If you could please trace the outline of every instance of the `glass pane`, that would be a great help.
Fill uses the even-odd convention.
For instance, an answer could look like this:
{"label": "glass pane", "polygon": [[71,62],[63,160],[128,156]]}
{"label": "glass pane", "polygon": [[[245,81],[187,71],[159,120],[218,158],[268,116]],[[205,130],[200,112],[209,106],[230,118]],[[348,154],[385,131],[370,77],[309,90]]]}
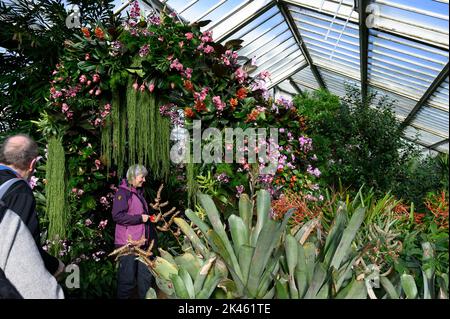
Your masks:
{"label": "glass pane", "polygon": [[448,113],[449,111],[449,79],[447,76],[447,78],[441,85],[433,94],[429,99],[427,102],[428,105],[444,110]]}
{"label": "glass pane", "polygon": [[377,87],[369,86],[369,89],[378,93],[373,102],[372,105],[375,106],[379,103],[381,99],[385,98],[387,96],[389,100],[393,102],[393,109],[399,119],[404,120],[412,110],[417,103],[416,101],[405,97],[382,89]]}
{"label": "glass pane", "polygon": [[394,84],[399,85],[418,100],[425,92],[445,65],[448,60],[443,51],[440,52],[425,50],[416,44],[413,46],[409,45],[411,41],[400,40],[398,37],[392,36],[388,39],[382,36],[380,37],[381,32],[370,30],[370,35],[369,40],[370,44],[369,49],[369,81],[373,79],[378,81],[386,86],[392,88]]}
{"label": "glass pane", "polygon": [[449,143],[445,143],[447,144],[444,144],[440,146],[436,147],[437,150],[441,152],[447,153],[448,155],[449,151]]}
{"label": "glass pane", "polygon": [[338,96],[342,97],[346,95],[345,86],[348,85],[355,85],[360,88],[360,83],[348,77],[346,77],[336,73],[327,71],[319,67],[319,71],[323,79],[328,90],[332,93]]}
{"label": "glass pane", "polygon": [[315,90],[320,88],[320,87],[315,78],[309,66],[300,71],[293,75],[292,78],[296,83],[298,85],[302,88],[303,87]]}
{"label": "glass pane", "polygon": [[417,129],[411,126],[407,126],[405,130],[405,136],[409,138],[414,139],[417,133],[417,135],[421,143],[426,146],[430,146],[431,145],[439,142],[442,141],[442,137],[441,137],[419,129]]}
{"label": "glass pane", "polygon": [[448,112],[442,111],[438,109],[424,106],[417,114],[411,124],[414,125],[414,124],[428,128],[432,131],[437,133],[444,137],[448,137],[449,117]]}

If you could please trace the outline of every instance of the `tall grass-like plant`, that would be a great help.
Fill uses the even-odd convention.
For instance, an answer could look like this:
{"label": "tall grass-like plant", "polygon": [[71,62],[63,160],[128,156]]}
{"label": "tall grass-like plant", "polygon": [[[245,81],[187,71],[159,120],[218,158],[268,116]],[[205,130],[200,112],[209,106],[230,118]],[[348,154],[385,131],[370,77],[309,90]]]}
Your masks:
{"label": "tall grass-like plant", "polygon": [[[47,203],[46,205],[49,222],[48,239],[52,241],[65,239],[67,223],[67,208],[65,176],[65,152],[60,138],[55,137],[51,137],[48,142],[48,157],[46,169],[46,193]],[[59,246],[56,244],[53,249],[57,250]]]}

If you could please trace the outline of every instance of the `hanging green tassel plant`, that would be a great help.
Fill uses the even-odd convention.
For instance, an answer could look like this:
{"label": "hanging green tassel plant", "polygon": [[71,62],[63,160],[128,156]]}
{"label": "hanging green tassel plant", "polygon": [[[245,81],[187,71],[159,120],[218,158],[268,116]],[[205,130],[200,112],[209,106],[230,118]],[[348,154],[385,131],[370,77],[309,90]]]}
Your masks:
{"label": "hanging green tassel plant", "polygon": [[118,175],[123,177],[125,159],[126,143],[126,112],[122,109],[123,107],[120,102],[120,96],[118,91],[113,92],[112,99],[112,109],[111,113],[112,129],[112,158],[115,164],[117,164],[118,170]]}
{"label": "hanging green tassel plant", "polygon": [[150,168],[154,175],[157,175],[155,170],[154,163],[149,161],[152,155],[151,152],[156,152],[154,141],[151,136],[155,128],[154,123],[155,122],[151,122],[150,111],[151,113],[150,96],[146,91],[139,93],[137,107],[137,111],[139,115],[137,119],[137,125],[136,137],[137,143],[136,147],[138,162],[142,163]]}
{"label": "hanging green tassel plant", "polygon": [[112,123],[111,116],[108,116],[105,121],[105,124],[101,132],[101,142],[102,156],[104,160],[105,163],[106,161],[107,172],[108,174],[110,169],[112,161]]}
{"label": "hanging green tassel plant", "polygon": [[170,121],[160,115],[158,102],[155,95],[145,91],[144,92],[136,91],[132,86],[134,81],[130,78],[129,84],[127,90],[127,112],[128,134],[128,151],[130,164],[136,163],[140,163],[146,166],[151,172],[152,176],[156,179],[162,179],[167,180],[170,170]]}
{"label": "hanging green tassel plant", "polygon": [[139,135],[142,142],[144,158],[148,164],[155,177],[167,180],[170,170],[170,122],[168,118],[161,116],[159,109],[159,104],[155,94],[151,94],[147,92],[142,94],[142,100],[138,107],[140,109],[139,114],[142,114],[140,127],[143,131]]}
{"label": "hanging green tassel plant", "polygon": [[67,215],[67,205],[65,177],[65,154],[61,139],[55,137],[51,137],[48,142],[48,158],[46,166],[46,180],[47,182],[45,187],[47,200],[46,205],[47,216],[49,220],[48,237],[49,241],[55,241],[55,245],[52,245],[52,253],[58,253],[60,247],[59,240],[65,239],[68,213]]}
{"label": "hanging green tassel plant", "polygon": [[129,76],[129,78],[126,93],[126,107],[128,126],[128,153],[129,157],[130,165],[135,164],[136,160],[136,133],[137,119],[136,115],[137,103],[137,93],[133,86],[134,80],[132,76]]}

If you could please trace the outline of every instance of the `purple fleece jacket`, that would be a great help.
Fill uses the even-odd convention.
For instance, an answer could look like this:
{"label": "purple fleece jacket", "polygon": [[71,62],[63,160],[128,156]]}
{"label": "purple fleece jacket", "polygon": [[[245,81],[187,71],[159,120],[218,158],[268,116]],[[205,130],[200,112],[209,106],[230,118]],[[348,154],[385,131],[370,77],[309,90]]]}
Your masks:
{"label": "purple fleece jacket", "polygon": [[132,240],[138,240],[145,236],[148,241],[149,237],[149,230],[144,228],[151,227],[147,224],[144,224],[142,220],[142,214],[148,214],[148,206],[143,196],[143,190],[128,186],[127,181],[123,179],[116,193],[113,201],[112,218],[116,222],[115,237],[115,246],[121,246],[127,244],[128,236],[131,235]]}

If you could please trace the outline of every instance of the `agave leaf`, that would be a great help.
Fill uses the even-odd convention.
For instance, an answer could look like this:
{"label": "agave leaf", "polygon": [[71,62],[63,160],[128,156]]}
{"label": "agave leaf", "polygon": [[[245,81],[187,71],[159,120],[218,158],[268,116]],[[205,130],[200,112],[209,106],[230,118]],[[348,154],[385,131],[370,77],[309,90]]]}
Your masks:
{"label": "agave leaf", "polygon": [[199,258],[190,253],[185,253],[183,254],[174,258],[174,259],[179,268],[185,268],[188,272],[192,278],[196,278],[197,275],[200,270],[201,266],[201,264]]}
{"label": "agave leaf", "polygon": [[222,243],[229,256],[229,261],[226,260],[233,269],[233,270],[242,283],[242,274],[235,254],[227,235],[225,231],[224,226],[221,221],[219,213],[213,201],[210,196],[203,194],[199,194],[198,197],[200,202],[202,206],[205,210],[209,220],[215,232],[219,237]]}
{"label": "agave leaf", "polygon": [[233,242],[234,250],[236,255],[239,256],[239,252],[240,248],[244,245],[247,245],[249,241],[249,236],[248,229],[245,225],[241,217],[239,217],[236,215],[231,215],[228,220],[230,228],[230,230]]}
{"label": "agave leaf", "polygon": [[204,258],[208,258],[209,254],[209,250],[206,247],[198,237],[197,235],[187,222],[184,219],[180,218],[175,218],[174,221],[181,230],[187,237],[190,241],[195,250],[199,252]]}
{"label": "agave leaf", "polygon": [[187,292],[189,296],[189,299],[193,299],[195,298],[195,294],[194,285],[191,277],[188,272],[188,271],[183,268],[180,268],[179,273],[180,278],[182,279],[185,286]]}
{"label": "agave leaf", "polygon": [[161,248],[158,248],[159,253],[160,251],[160,256],[175,266],[177,265],[172,255],[168,252]]}
{"label": "agave leaf", "polygon": [[305,253],[304,249],[302,245],[298,245],[298,261],[297,266],[295,272],[295,276],[298,290],[299,298],[303,297],[307,290],[308,284],[308,280],[306,260]]}
{"label": "agave leaf", "polygon": [[194,290],[196,295],[199,293],[202,288],[205,280],[207,276],[210,272],[212,268],[212,266],[217,257],[213,256],[207,260],[200,270],[196,277],[194,281]]}
{"label": "agave leaf", "polygon": [[249,198],[247,194],[243,194],[240,196],[239,203],[239,213],[244,223],[247,227],[248,231],[250,231],[252,226],[253,210],[253,205]]}
{"label": "agave leaf", "polygon": [[145,296],[145,299],[157,299],[157,295],[155,290],[151,287],[150,287]]}
{"label": "agave leaf", "polygon": [[380,279],[380,283],[387,293],[390,298],[393,299],[398,299],[400,298],[394,286],[390,280],[386,277],[385,276],[381,276]]}
{"label": "agave leaf", "polygon": [[178,270],[177,267],[168,261],[158,256],[154,259],[152,266],[152,269],[156,272],[157,276],[157,277],[161,277],[165,279],[166,280],[170,280],[170,276],[173,274],[178,274]]}
{"label": "agave leaf", "polygon": [[223,278],[219,283],[217,287],[221,289],[225,292],[228,297],[233,298],[234,298],[238,297],[237,293],[237,289],[236,285],[234,281],[228,278]]}
{"label": "agave leaf", "polygon": [[257,221],[252,233],[251,238],[251,246],[256,247],[256,242],[258,241],[259,235],[269,216],[271,206],[270,201],[270,195],[268,191],[264,190],[259,190],[257,193]]}
{"label": "agave leaf", "polygon": [[326,278],[327,274],[325,267],[322,263],[317,263],[315,268],[314,270],[314,274],[310,285],[304,297],[306,299],[315,299],[319,291],[325,283]]}
{"label": "agave leaf", "polygon": [[352,267],[355,262],[359,256],[355,256],[354,258],[348,261],[342,265],[340,269],[335,272],[335,278],[336,278],[335,282],[335,286],[336,292],[340,292],[339,291],[344,283],[346,281],[352,278],[352,274],[353,270]]}
{"label": "agave leaf", "polygon": [[325,245],[323,249],[323,254],[325,255],[324,260],[325,264],[329,265],[340,241],[346,225],[348,220],[347,215],[346,207],[344,203],[340,203],[340,204],[336,213],[336,216],[333,222],[328,235],[326,239]]}
{"label": "agave leaf", "polygon": [[171,276],[171,280],[173,284],[176,296],[181,299],[189,299],[190,297],[185,285],[183,281],[180,276],[176,274],[172,274]]}
{"label": "agave leaf", "polygon": [[196,214],[191,209],[187,209],[185,212],[185,214],[200,230],[204,235],[210,230],[210,227]]}
{"label": "agave leaf", "polygon": [[331,267],[334,267],[335,269],[339,269],[342,262],[346,256],[351,246],[351,244],[356,235],[356,234],[364,220],[366,209],[365,207],[359,207],[354,213],[349,222],[344,232],[334,255],[331,262]]}
{"label": "agave leaf", "polygon": [[174,289],[171,280],[167,280],[161,277],[157,276],[155,276],[155,281],[157,286],[168,296],[173,296],[174,294]]}
{"label": "agave leaf", "polygon": [[290,209],[285,215],[282,223],[281,224],[271,219],[266,222],[260,236],[259,237],[252,260],[252,266],[250,270],[247,287],[249,292],[252,296],[256,296],[259,282],[262,274],[276,245],[280,238],[281,233],[285,230],[286,225],[294,209]]}
{"label": "agave leaf", "polygon": [[405,294],[408,299],[416,299],[418,295],[418,290],[413,276],[408,274],[403,274],[401,277],[401,285]]}
{"label": "agave leaf", "polygon": [[316,248],[314,244],[308,242],[303,246],[304,250],[306,269],[307,286],[311,285],[312,280],[316,263]]}
{"label": "agave leaf", "polygon": [[244,285],[246,285],[248,280],[249,271],[251,266],[251,262],[254,251],[255,248],[247,245],[242,245],[238,255],[239,259],[239,263],[243,277],[243,281]]}
{"label": "agave leaf", "polygon": [[434,288],[435,274],[435,268],[433,263],[434,255],[434,250],[430,242],[423,242],[422,245],[423,252],[422,263],[423,264],[422,268],[424,287],[424,299],[431,299],[434,297],[434,293],[435,287]]}
{"label": "agave leaf", "polygon": [[206,279],[202,289],[197,296],[198,299],[206,299],[210,297],[219,284],[226,276],[228,272],[226,267],[224,263],[219,259],[217,259],[212,270],[211,270]]}
{"label": "agave leaf", "polygon": [[285,239],[285,248],[286,256],[288,267],[289,274],[290,276],[294,276],[294,271],[298,261],[298,245],[297,241],[292,235],[288,234],[286,234]]}
{"label": "agave leaf", "polygon": [[260,284],[259,282],[258,289],[257,298],[260,298],[266,294],[268,289],[272,285],[273,281],[276,277],[279,272],[280,267],[281,269],[280,263],[280,259],[282,255],[282,250],[278,249],[274,254],[272,258],[270,259],[264,272],[261,277]]}
{"label": "agave leaf", "polygon": [[263,299],[273,299],[275,295],[276,289],[274,285],[262,298]]}
{"label": "agave leaf", "polygon": [[449,285],[448,276],[447,274],[441,274],[441,276],[437,277],[437,279],[439,286],[439,299],[449,299],[448,289]]}
{"label": "agave leaf", "polygon": [[220,255],[225,262],[228,266],[233,279],[236,283],[239,292],[242,293],[244,288],[244,284],[242,278],[242,272],[239,264],[237,261],[233,262],[232,258],[229,253],[225,246],[220,237],[215,231],[211,229],[207,234],[208,241],[211,243],[217,254]]}
{"label": "agave leaf", "polygon": [[367,297],[367,291],[364,280],[359,280],[353,279],[342,291],[337,294],[336,299],[366,299]]}

